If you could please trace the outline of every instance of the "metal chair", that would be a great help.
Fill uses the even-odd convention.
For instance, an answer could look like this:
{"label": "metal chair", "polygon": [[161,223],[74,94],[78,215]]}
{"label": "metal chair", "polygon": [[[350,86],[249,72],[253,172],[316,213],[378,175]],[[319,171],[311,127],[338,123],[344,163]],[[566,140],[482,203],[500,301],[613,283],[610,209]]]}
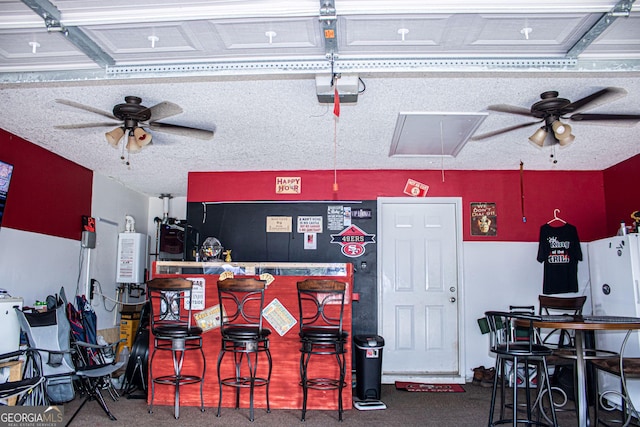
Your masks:
{"label": "metal chair", "polygon": [[[574,332],[561,329],[551,329],[547,330],[538,330],[542,344],[553,349],[553,354],[547,357],[547,364],[550,370],[551,374],[552,389],[555,394],[560,396],[560,400],[554,399],[554,404],[556,411],[561,410],[568,403],[569,399],[566,393],[565,389],[573,390],[575,362],[575,349]],[[539,308],[538,313],[542,316],[569,315],[573,316],[582,315],[582,311],[587,298],[586,296],[572,297],[559,297],[543,295],[539,295]],[[560,373],[562,369],[570,369],[572,381],[568,385],[560,382],[561,378]]]}
{"label": "metal chair", "polygon": [[[501,424],[511,424],[515,427],[520,424],[543,426],[558,426],[553,403],[551,399],[551,386],[548,373],[546,358],[552,354],[552,349],[539,343],[533,323],[538,317],[527,313],[513,312],[487,311],[485,315],[487,319],[490,331],[490,351],[496,355],[495,375],[492,393],[488,426],[493,426]],[[510,362],[512,366],[512,372],[517,372],[519,367],[523,365],[525,396],[525,404],[526,418],[519,417],[518,384],[514,380],[511,403],[507,402],[504,396],[504,381],[506,374],[506,362]],[[535,407],[531,400],[530,365],[535,365],[537,369],[537,387],[539,396],[541,389],[546,389],[551,415],[551,423],[541,421],[539,416],[534,420],[533,411]],[[494,420],[497,392],[500,380],[502,383],[500,419]],[[503,411],[507,404],[512,408],[512,418],[504,418]]]}
{"label": "metal chair", "polygon": [[[272,368],[272,360],[269,348],[269,336],[272,332],[263,326],[264,291],[266,286],[266,281],[252,278],[228,278],[218,282],[218,294],[222,312],[221,331],[222,344],[217,363],[217,371],[219,387],[219,399],[217,416],[221,416],[221,410],[223,386],[233,387],[236,391],[235,400],[235,408],[239,410],[241,389],[248,388],[250,393],[249,404],[250,410],[249,417],[250,421],[254,421],[254,393],[255,387],[264,386],[266,397],[266,412],[270,413],[269,398],[269,387]],[[224,358],[227,354],[233,354],[234,360],[234,376],[222,376],[221,369]],[[259,375],[259,356],[263,352],[267,358],[267,372]],[[246,361],[247,370],[243,372],[243,361]]]}
{"label": "metal chair", "polygon": [[[157,278],[147,282],[147,291],[150,304],[150,326],[154,341],[153,351],[148,365],[151,387],[151,397],[149,409],[149,413],[153,413],[153,407],[156,384],[175,386],[174,409],[174,418],[179,419],[180,401],[180,388],[185,385],[194,384],[200,384],[201,411],[204,412],[203,386],[206,368],[206,361],[203,349],[202,329],[194,324],[191,305],[193,282],[182,278]],[[164,352],[170,352],[174,370],[170,373],[157,375],[158,367],[153,364],[159,351]],[[191,369],[195,370],[201,367],[201,372],[184,374],[183,369],[184,358],[187,352],[198,352],[201,357],[201,364],[193,363]]]}
{"label": "metal chair", "polygon": [[9,363],[20,363],[20,378],[15,380],[10,378],[5,382],[0,384],[0,399],[6,399],[7,404],[13,404],[19,406],[46,406],[48,403],[44,389],[45,377],[41,375],[40,368],[41,364],[40,355],[35,349],[26,348],[24,349],[0,355],[0,364],[5,367]]}
{"label": "metal chair", "polygon": [[[602,424],[606,426],[615,425],[621,425],[625,427],[631,424],[635,420],[637,426],[640,421],[640,414],[633,404],[629,394],[627,380],[640,380],[640,357],[624,357],[626,347],[631,336],[638,332],[629,330],[626,334],[618,357],[603,358],[590,361],[591,365],[596,369],[618,377],[620,378],[620,388],[615,390],[606,390],[601,392],[598,400],[595,405],[595,413],[596,425]],[[601,415],[601,410],[608,412],[614,412],[620,409],[620,419],[609,419],[605,420]],[[596,394],[597,392],[597,374],[596,377]],[[619,405],[613,402],[619,400]]]}
{"label": "metal chair", "polygon": [[[303,392],[303,404],[301,420],[305,421],[309,389],[324,390],[338,390],[338,413],[341,422],[343,418],[342,390],[346,386],[345,375],[346,364],[345,357],[348,332],[343,330],[343,319],[346,284],[335,280],[318,280],[308,279],[297,283],[300,316],[299,317],[301,349],[300,369],[301,381]],[[320,377],[309,377],[309,367],[311,356],[334,356],[338,366],[338,376],[332,378],[328,376],[329,371],[323,371]]]}
{"label": "metal chair", "polygon": [[30,348],[38,352],[42,361],[39,370],[46,379],[45,388],[48,401],[54,403],[64,403],[74,399],[76,390],[86,397],[67,422],[70,423],[87,402],[95,400],[110,419],[115,420],[102,395],[102,390],[106,388],[112,399],[117,400],[119,396],[115,392],[110,382],[111,374],[122,367],[125,362],[118,362],[114,357],[117,353],[119,342],[107,345],[99,345],[71,339],[71,326],[66,314],[66,304],[61,300],[54,309],[43,312],[24,312],[16,308],[20,325],[27,337]]}

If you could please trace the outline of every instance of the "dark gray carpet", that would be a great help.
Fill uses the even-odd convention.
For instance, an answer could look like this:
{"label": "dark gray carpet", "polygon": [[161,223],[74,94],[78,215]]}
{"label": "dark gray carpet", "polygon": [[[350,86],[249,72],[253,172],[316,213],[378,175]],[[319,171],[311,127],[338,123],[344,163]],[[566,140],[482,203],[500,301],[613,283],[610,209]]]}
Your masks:
{"label": "dark gray carpet", "polygon": [[[387,410],[360,411],[354,408],[345,411],[343,423],[338,422],[337,411],[309,411],[305,423],[300,422],[300,410],[272,410],[271,414],[260,408],[255,410],[255,420],[252,424],[248,419],[248,409],[223,408],[221,418],[216,417],[216,408],[207,407],[204,413],[194,407],[182,407],[179,420],[174,419],[172,406],[155,406],[153,415],[148,413],[146,401],[142,399],[128,399],[124,397],[115,402],[108,398],[107,403],[118,421],[110,421],[95,401],[88,402],[73,421],[72,426],[107,426],[111,427],[126,426],[146,427],[171,426],[202,426],[209,425],[232,426],[249,426],[253,425],[266,426],[364,426],[433,426],[478,427],[487,425],[491,389],[466,383],[464,393],[411,392],[396,390],[394,385],[382,385],[382,400],[387,406]],[[574,412],[563,412],[558,414],[559,426],[566,427],[577,425]],[[81,402],[80,397],[64,405],[65,423]]]}

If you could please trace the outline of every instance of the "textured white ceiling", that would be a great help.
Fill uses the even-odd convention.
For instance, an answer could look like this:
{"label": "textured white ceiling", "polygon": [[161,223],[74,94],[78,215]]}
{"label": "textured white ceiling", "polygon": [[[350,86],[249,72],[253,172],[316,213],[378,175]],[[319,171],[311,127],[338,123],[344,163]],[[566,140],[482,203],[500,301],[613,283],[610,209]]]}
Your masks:
{"label": "textured white ceiling", "polygon": [[[640,153],[640,127],[608,127],[572,122],[576,142],[565,148],[535,148],[526,140],[537,128],[533,126],[481,141],[470,141],[455,158],[390,158],[389,151],[399,112],[478,113],[493,104],[508,104],[529,108],[544,91],[555,90],[573,102],[607,86],[626,88],[628,96],[588,112],[640,114],[640,18],[636,7],[630,18],[616,20],[576,61],[564,55],[615,1],[566,1],[561,8],[552,1],[520,2],[518,10],[510,10],[512,2],[380,2],[337,1],[339,42],[335,70],[356,73],[363,79],[357,103],[343,105],[334,129],[333,105],[317,102],[315,73],[330,71],[317,13],[319,1],[271,2],[261,15],[249,11],[261,1],[180,2],[182,8],[170,9],[171,2],[134,1],[116,2],[58,0],[54,2],[63,12],[63,24],[76,25],[117,61],[114,66],[101,67],[58,34],[47,34],[40,18],[17,0],[0,0],[0,72],[0,127],[149,196],[162,194],[186,195],[188,171],[374,169],[517,170],[521,160],[529,170],[601,170]],[[57,125],[106,121],[101,116],[54,102],[63,98],[109,112],[128,95],[140,96],[147,107],[166,100],[180,105],[185,112],[162,122],[217,130],[213,140],[200,140],[153,131],[153,144],[130,157],[129,167],[120,160],[120,152],[107,144],[103,135],[110,127],[67,130],[53,129]],[[476,134],[530,121],[527,117],[490,112]],[[426,13],[424,3],[437,10],[458,6],[460,11]],[[403,43],[397,27],[410,28]],[[270,45],[264,34],[272,30],[277,33]],[[394,6],[401,10],[394,16],[382,12]],[[157,46],[151,48],[149,34],[158,35]],[[353,12],[365,5],[378,13]],[[166,16],[167,10],[180,10],[181,17]],[[194,71],[199,60],[207,71]],[[35,55],[29,42],[39,42]],[[334,139],[337,144],[337,158],[334,165]],[[526,38],[522,28],[533,28]],[[117,6],[129,12],[118,14]],[[126,17],[140,17],[141,23]]]}
{"label": "textured white ceiling", "polygon": [[[4,87],[0,92],[3,108],[0,127],[99,173],[113,178],[136,190],[152,195],[163,193],[185,196],[188,171],[306,170],[333,169],[334,118],[332,105],[317,103],[314,78],[288,77],[255,79],[211,79],[207,81],[171,82],[144,81],[91,84],[61,84],[44,87]],[[579,123],[574,125],[575,143],[563,149],[533,147],[527,140],[535,126],[483,141],[470,141],[455,158],[390,158],[388,154],[398,113],[402,111],[477,112],[492,104],[506,103],[526,107],[537,101],[541,91],[553,90],[570,99],[578,99],[604,87],[615,86],[629,90],[627,97],[593,111],[624,113],[640,111],[640,81],[639,77],[616,77],[524,76],[484,77],[419,75],[414,77],[362,77],[367,87],[355,104],[343,104],[337,126],[337,169],[517,169],[522,159],[526,169],[547,170],[600,170],[640,153],[640,132],[638,127],[625,128],[596,126]],[[107,111],[115,104],[123,102],[125,95],[139,95],[147,106],[166,100],[182,105],[184,113],[165,121],[175,124],[206,128],[215,125],[217,132],[212,140],[191,139],[163,133],[153,133],[153,144],[130,158],[131,164],[128,168],[119,159],[120,152],[107,144],[104,135],[105,129],[55,130],[54,125],[101,121],[99,116],[55,103],[56,98],[70,99]],[[479,129],[479,133],[527,121],[526,117],[491,113]],[[549,157],[555,151],[556,164]]]}

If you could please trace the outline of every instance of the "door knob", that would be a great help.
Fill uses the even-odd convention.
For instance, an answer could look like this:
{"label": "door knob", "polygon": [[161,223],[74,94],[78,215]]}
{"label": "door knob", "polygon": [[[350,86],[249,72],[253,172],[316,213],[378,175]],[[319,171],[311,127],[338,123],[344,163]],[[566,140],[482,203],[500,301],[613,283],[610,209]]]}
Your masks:
{"label": "door knob", "polygon": [[452,303],[456,301],[456,298],[454,297],[450,297],[450,302],[452,302]]}

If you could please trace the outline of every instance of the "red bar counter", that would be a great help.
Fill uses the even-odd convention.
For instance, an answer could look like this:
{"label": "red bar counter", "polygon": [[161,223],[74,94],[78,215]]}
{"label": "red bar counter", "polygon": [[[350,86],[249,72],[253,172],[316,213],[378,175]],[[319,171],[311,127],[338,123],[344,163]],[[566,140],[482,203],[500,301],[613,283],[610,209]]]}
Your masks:
{"label": "red bar counter", "polygon": [[[265,272],[275,277],[265,292],[265,308],[276,298],[297,322],[281,337],[276,328],[265,319],[265,327],[271,329],[270,346],[273,364],[269,396],[271,409],[302,409],[302,389],[300,385],[300,350],[298,317],[299,313],[296,283],[308,278],[345,281],[348,287],[344,311],[344,330],[349,333],[346,360],[346,386],[343,390],[343,405],[346,410],[352,407],[352,370],[351,343],[353,271],[353,264],[295,263],[265,263],[181,262],[159,261],[153,264],[152,277],[180,277],[204,280],[204,310],[218,305],[217,282],[220,274],[233,273],[234,277],[256,277]],[[204,387],[205,407],[214,407],[218,405],[219,388],[216,367],[221,341],[219,326],[203,333],[206,368]],[[308,409],[337,410],[338,390],[309,390]],[[338,378],[339,374],[335,357],[315,356],[311,360],[309,376],[332,377]],[[199,385],[189,385],[180,388],[180,405],[185,406],[200,406]],[[158,352],[153,362],[155,376],[169,373],[174,369],[168,352]],[[174,390],[172,386],[156,385],[154,405],[173,405]],[[202,368],[198,355],[186,353],[182,373],[201,372]],[[223,407],[235,407],[235,390],[226,386],[223,390]],[[255,391],[254,404],[256,408],[266,408],[265,387],[257,387]],[[221,374],[224,378],[233,375],[231,359],[224,359]],[[266,376],[267,361],[265,354],[260,354],[258,376]],[[240,406],[246,409],[249,405],[249,390],[242,390]],[[153,337],[150,333],[149,350],[149,363],[153,349]],[[149,386],[148,401],[151,397],[151,390]],[[194,317],[201,311],[196,310]]]}

